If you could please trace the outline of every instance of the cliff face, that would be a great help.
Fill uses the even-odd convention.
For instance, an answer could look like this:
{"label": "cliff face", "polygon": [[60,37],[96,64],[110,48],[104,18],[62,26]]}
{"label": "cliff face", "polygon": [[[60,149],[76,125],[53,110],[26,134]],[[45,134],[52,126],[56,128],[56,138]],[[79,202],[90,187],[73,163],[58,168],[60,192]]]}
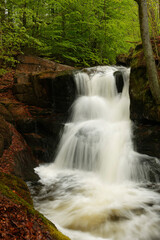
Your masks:
{"label": "cliff face", "polygon": [[[132,50],[127,60],[130,64],[131,68],[130,85],[131,113],[131,118],[135,123],[135,127],[134,131],[135,135],[135,143],[137,151],[146,154],[160,158],[160,124],[159,126],[160,120],[160,106],[156,104],[151,93],[147,74],[145,60],[143,50],[140,43],[134,50]],[[156,41],[152,41],[153,49],[159,75],[160,75],[159,61],[160,47],[160,38],[157,38]]]}
{"label": "cliff face", "polygon": [[59,133],[63,123],[66,119],[68,110],[75,97],[75,87],[72,74],[73,68],[36,57],[28,56],[18,56],[19,63],[14,71],[10,72],[1,78],[0,93],[0,158],[0,165],[1,171],[8,173],[10,172],[25,179],[33,178],[34,174],[33,169],[38,163],[52,160],[59,137]]}
{"label": "cliff face", "polygon": [[[52,224],[34,210],[29,194],[29,190],[23,180],[37,180],[37,177],[33,170],[39,163],[52,161],[59,138],[59,133],[67,117],[68,110],[75,97],[75,87],[72,74],[73,68],[36,57],[30,56],[18,56],[18,63],[16,69],[9,72],[0,78],[0,181],[1,179],[0,194],[1,222],[0,235],[3,239],[13,239],[9,236],[19,239],[23,236],[23,239],[68,239],[56,230],[54,225]],[[29,203],[26,203],[25,196],[29,195],[28,199]],[[11,184],[11,178],[15,184]],[[21,182],[21,188],[18,187]],[[19,226],[21,221],[21,229]]]}
{"label": "cliff face", "polygon": [[[146,70],[146,65],[144,55],[141,44],[139,44],[132,52],[129,57],[131,69],[130,86],[131,109],[131,115],[132,119],[138,120],[141,121],[147,120],[151,121],[160,122],[160,106],[156,104],[154,100],[150,90],[150,86]],[[160,75],[159,60],[159,58],[157,54],[160,54],[160,38],[159,38],[155,41],[157,42],[152,42],[156,62],[159,75]]]}

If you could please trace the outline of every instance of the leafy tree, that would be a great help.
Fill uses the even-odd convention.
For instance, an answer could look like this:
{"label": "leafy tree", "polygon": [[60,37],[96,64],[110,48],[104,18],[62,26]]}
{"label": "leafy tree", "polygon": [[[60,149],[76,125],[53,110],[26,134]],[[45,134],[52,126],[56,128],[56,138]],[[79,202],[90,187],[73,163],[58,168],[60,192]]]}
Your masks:
{"label": "leafy tree", "polygon": [[134,42],[139,40],[139,29],[137,11],[137,6],[133,0],[44,0],[2,0],[0,5],[1,13],[0,37],[2,52],[1,56],[12,56],[17,52],[30,52],[45,56],[58,61],[78,65],[85,65],[87,66],[99,64],[111,64],[115,63],[116,55],[128,51],[130,47],[134,45]]}

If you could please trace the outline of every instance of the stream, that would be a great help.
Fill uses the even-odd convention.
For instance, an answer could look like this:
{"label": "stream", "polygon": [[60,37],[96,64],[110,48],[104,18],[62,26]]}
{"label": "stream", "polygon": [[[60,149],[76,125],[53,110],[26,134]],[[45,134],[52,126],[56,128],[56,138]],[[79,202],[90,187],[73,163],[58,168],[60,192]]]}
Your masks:
{"label": "stream", "polygon": [[33,198],[35,208],[43,214],[56,225],[58,229],[73,240],[156,240],[160,239],[160,198],[159,175],[157,169],[160,169],[160,164],[157,158],[136,152],[133,143],[133,124],[130,117],[129,81],[130,69],[124,67],[110,66],[99,66],[76,72],[74,76],[77,88],[77,97],[71,108],[71,113],[67,122],[64,127],[63,133],[58,147],[56,156],[52,163],[46,164],[42,164],[34,170],[41,177],[38,183],[29,185]]}

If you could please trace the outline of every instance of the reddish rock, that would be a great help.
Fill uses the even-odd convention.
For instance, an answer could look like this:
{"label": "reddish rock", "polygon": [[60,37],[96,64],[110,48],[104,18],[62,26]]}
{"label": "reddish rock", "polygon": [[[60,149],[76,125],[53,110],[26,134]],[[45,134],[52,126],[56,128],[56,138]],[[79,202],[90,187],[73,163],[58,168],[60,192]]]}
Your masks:
{"label": "reddish rock", "polygon": [[12,137],[12,132],[9,128],[9,124],[7,123],[3,117],[4,116],[0,116],[0,133],[3,138],[4,142],[4,148],[6,149],[10,146],[12,139],[11,141]]}
{"label": "reddish rock", "polygon": [[[50,70],[55,71],[57,71],[70,70],[74,68],[66,65],[59,64],[49,60],[38,57],[32,56],[19,55],[17,59],[20,62],[17,65],[17,71],[19,71],[25,73],[42,72]],[[21,81],[21,78],[19,78],[19,81]],[[27,77],[28,76],[25,76],[25,80]]]}
{"label": "reddish rock", "polygon": [[[33,239],[70,240],[56,230],[54,225],[50,223],[34,210],[33,206],[23,205],[27,198],[28,200],[29,191],[26,187],[24,181],[20,190],[17,187],[22,180],[33,180],[37,181],[38,177],[34,172],[34,169],[40,162],[51,161],[58,142],[58,136],[68,109],[74,96],[75,89],[73,85],[73,80],[69,73],[64,79],[56,78],[63,70],[72,69],[70,67],[39,58],[30,56],[19,56],[18,59],[20,61],[17,67],[15,75],[13,71],[0,78],[0,239]],[[58,115],[55,110],[59,108],[57,99],[59,96],[57,91],[62,91],[60,97],[62,106]],[[20,198],[17,203],[18,196]],[[52,74],[48,73],[50,70]],[[70,88],[70,83],[72,83]]]}
{"label": "reddish rock", "polygon": [[28,84],[29,82],[29,74],[28,73],[20,72],[17,71],[14,77],[14,79],[15,83],[22,84]]}
{"label": "reddish rock", "polygon": [[4,119],[8,121],[8,122],[12,122],[13,120],[13,118],[11,112],[9,112],[7,108],[4,106],[6,105],[0,104],[0,115],[4,117]]}
{"label": "reddish rock", "polygon": [[4,150],[4,139],[2,135],[0,133],[0,158],[3,154]]}
{"label": "reddish rock", "polygon": [[8,131],[13,136],[11,137],[10,135],[10,144],[9,148],[4,150],[2,157],[0,159],[0,171],[6,173],[11,173],[22,178],[27,180],[28,179],[35,178],[36,176],[33,171],[33,169],[38,163],[35,158],[34,158],[32,153],[22,136],[18,133],[14,126],[8,123],[8,125],[6,122]]}
{"label": "reddish rock", "polygon": [[[35,159],[37,158],[41,161],[51,161],[57,145],[59,137],[59,132],[62,127],[62,123],[66,120],[68,110],[75,97],[75,85],[72,74],[72,67],[60,64],[44,59],[38,57],[21,55],[17,57],[19,62],[17,66],[16,72],[7,73],[4,77],[0,79],[0,113],[6,121],[12,123],[12,125],[6,125],[11,127],[6,129],[12,129],[13,138],[10,137],[10,144],[7,151],[5,150],[6,146],[6,141],[2,135],[0,139],[0,152],[1,156],[0,163],[1,169],[5,172],[11,172],[24,178],[33,175],[29,173],[30,170],[39,163]],[[25,168],[27,169],[28,173],[22,173]],[[17,148],[16,141],[22,148]],[[18,133],[22,138],[20,140]]]}

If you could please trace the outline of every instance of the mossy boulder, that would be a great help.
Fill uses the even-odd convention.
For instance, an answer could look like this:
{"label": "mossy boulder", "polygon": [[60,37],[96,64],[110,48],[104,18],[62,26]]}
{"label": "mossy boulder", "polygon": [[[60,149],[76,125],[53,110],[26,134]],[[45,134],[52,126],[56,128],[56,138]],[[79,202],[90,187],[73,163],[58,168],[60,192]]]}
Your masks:
{"label": "mossy boulder", "polygon": [[38,239],[61,240],[69,240],[69,238],[60,233],[55,226],[41,214],[34,209],[27,186],[24,181],[14,176],[2,173],[0,173],[0,239]]}
{"label": "mossy boulder", "polygon": [[4,146],[5,149],[9,147],[12,141],[12,133],[8,127],[8,123],[7,123],[2,115],[0,115],[0,133],[2,138],[3,136]]}
{"label": "mossy boulder", "polygon": [[[131,109],[131,117],[133,120],[144,121],[146,120],[160,122],[160,106],[156,104],[153,97],[151,93],[150,86],[147,73],[146,66],[143,49],[142,48],[142,44],[139,44],[129,56],[131,69],[130,82],[130,89]],[[155,55],[155,62],[156,60],[156,53]],[[158,65],[157,68],[158,70]]]}
{"label": "mossy boulder", "polygon": [[12,115],[9,111],[5,106],[6,105],[0,104],[0,115],[3,116],[6,121],[11,122],[13,121],[13,119]]}

